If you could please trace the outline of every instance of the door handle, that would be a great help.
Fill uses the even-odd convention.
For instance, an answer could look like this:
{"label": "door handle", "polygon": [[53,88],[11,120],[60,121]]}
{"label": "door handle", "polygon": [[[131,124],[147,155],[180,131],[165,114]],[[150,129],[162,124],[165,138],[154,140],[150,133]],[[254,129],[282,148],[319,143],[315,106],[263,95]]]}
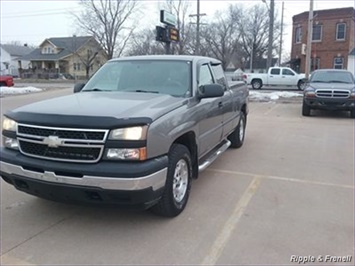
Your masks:
{"label": "door handle", "polygon": [[223,107],[223,103],[221,102],[218,103],[218,108],[222,108]]}

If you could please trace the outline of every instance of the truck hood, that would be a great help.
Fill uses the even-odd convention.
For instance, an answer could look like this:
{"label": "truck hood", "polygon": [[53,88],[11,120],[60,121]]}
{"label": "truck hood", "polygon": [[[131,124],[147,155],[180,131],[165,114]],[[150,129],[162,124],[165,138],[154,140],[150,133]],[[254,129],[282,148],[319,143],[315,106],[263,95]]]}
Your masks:
{"label": "truck hood", "polygon": [[185,104],[188,100],[181,98],[173,97],[169,95],[146,93],[122,92],[81,92],[75,94],[43,101],[35,103],[18,108],[6,114],[11,118],[21,123],[28,123],[39,124],[41,122],[47,125],[51,124],[55,125],[64,124],[67,126],[88,126],[92,124],[97,127],[107,127],[121,125],[123,120],[127,122],[123,124],[146,123],[150,123],[165,114]]}
{"label": "truck hood", "polygon": [[321,89],[339,90],[349,90],[349,91],[353,89],[354,88],[354,84],[336,83],[310,83],[310,87],[311,87],[316,90]]}

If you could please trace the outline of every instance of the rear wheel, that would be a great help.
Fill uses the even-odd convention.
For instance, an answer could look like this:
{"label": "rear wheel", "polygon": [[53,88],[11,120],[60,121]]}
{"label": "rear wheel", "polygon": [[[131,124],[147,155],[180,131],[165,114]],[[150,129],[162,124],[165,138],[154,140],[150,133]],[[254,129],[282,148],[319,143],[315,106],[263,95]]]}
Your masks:
{"label": "rear wheel", "polygon": [[6,84],[5,82],[0,82],[0,87],[3,87],[4,86],[5,88]]}
{"label": "rear wheel", "polygon": [[245,135],[246,121],[246,117],[244,113],[241,113],[240,121],[238,125],[232,133],[228,136],[228,140],[231,141],[231,147],[234,148],[240,148],[243,144]]}
{"label": "rear wheel", "polygon": [[299,90],[303,91],[305,87],[305,81],[303,80],[299,80],[297,86]]}
{"label": "rear wheel", "polygon": [[256,80],[252,80],[251,84],[253,89],[256,89],[257,90],[262,88],[262,81],[259,79],[254,79]]}
{"label": "rear wheel", "polygon": [[156,205],[152,207],[152,211],[156,214],[167,217],[174,217],[180,214],[184,209],[187,203],[191,186],[192,174],[192,169],[191,156],[189,151],[187,147],[183,145],[179,144],[173,144],[169,152],[169,161],[167,177],[164,191],[162,197]]}
{"label": "rear wheel", "polygon": [[310,116],[311,110],[311,108],[304,102],[306,101],[303,101],[302,110],[302,115],[305,116]]}

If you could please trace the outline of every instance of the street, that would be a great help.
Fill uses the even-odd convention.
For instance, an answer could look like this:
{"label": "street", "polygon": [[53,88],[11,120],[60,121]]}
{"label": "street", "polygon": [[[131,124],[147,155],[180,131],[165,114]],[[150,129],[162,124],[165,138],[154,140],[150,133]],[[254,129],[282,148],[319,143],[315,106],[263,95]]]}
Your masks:
{"label": "street", "polygon": [[[193,182],[189,202],[184,212],[173,220],[155,216],[148,211],[140,212],[107,207],[103,208],[61,204],[40,199],[23,193],[1,180],[1,265],[130,265],[174,265],[260,265],[299,265],[299,259],[313,261],[315,265],[322,265],[328,257],[327,265],[354,265],[354,120],[349,118],[347,113],[315,112],[317,116],[301,117],[301,101],[292,103],[269,103],[251,102],[244,146],[240,150],[229,149]],[[2,114],[25,104],[72,93],[72,88],[51,90],[39,93],[0,98]],[[333,257],[337,262],[328,259]]]}

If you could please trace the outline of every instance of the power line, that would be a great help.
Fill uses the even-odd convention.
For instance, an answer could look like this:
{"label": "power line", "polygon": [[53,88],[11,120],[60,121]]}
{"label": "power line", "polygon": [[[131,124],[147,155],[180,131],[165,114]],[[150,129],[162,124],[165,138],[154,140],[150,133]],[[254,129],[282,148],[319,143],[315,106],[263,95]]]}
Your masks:
{"label": "power line", "polygon": [[[1,18],[4,19],[12,18],[25,17],[42,16],[55,15],[66,14],[71,11],[79,10],[81,8],[74,8],[72,9],[61,9],[53,10],[51,13],[51,10],[47,10],[50,12],[37,12],[25,13],[21,14],[17,13],[13,15],[2,15]],[[57,11],[62,10],[64,11],[59,12]]]}

